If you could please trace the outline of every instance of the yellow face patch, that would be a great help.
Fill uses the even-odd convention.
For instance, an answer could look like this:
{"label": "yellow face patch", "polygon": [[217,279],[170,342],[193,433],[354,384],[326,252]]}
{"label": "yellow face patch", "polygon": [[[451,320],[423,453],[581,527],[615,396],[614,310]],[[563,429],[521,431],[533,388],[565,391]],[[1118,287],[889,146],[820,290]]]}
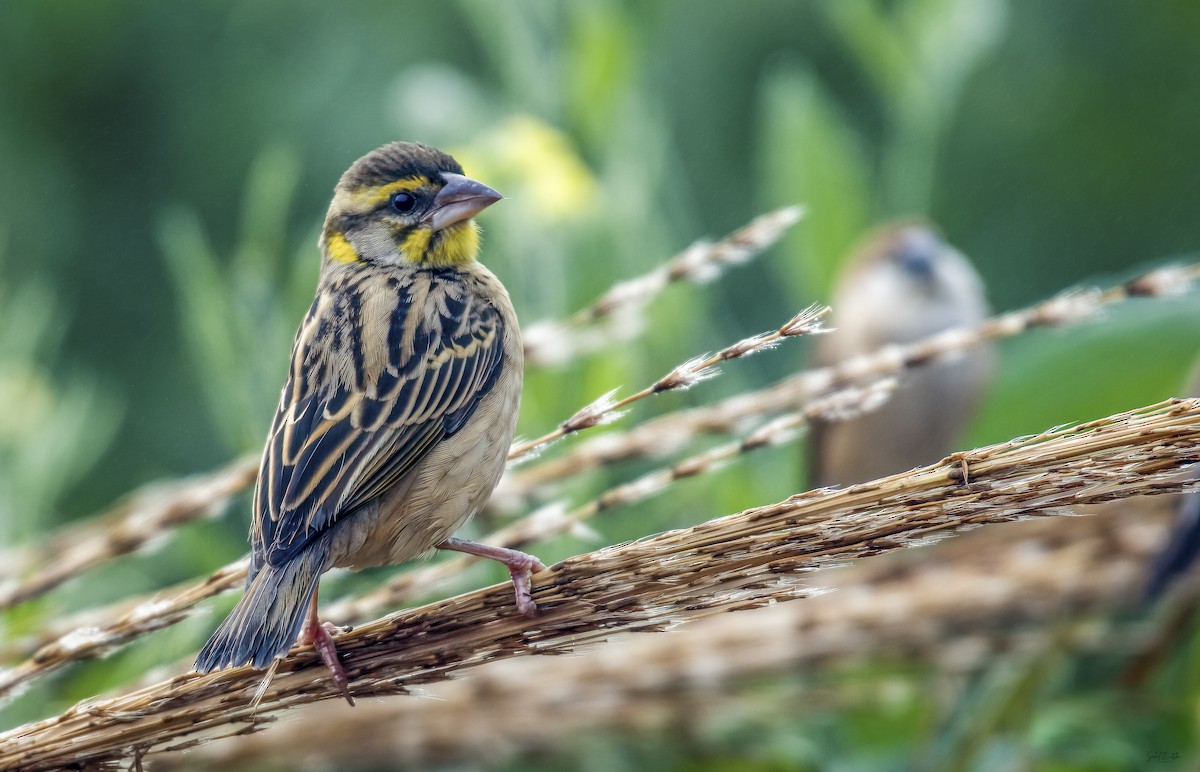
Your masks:
{"label": "yellow face patch", "polygon": [[477,258],[479,247],[479,228],[473,220],[453,224],[440,232],[440,236],[430,249],[428,247],[423,262],[428,265],[438,267],[459,265],[473,261]]}
{"label": "yellow face patch", "polygon": [[415,262],[421,262],[432,236],[432,231],[425,227],[417,227],[411,231],[401,244],[401,249],[405,255]]}
{"label": "yellow face patch", "polygon": [[479,246],[479,228],[473,220],[454,224],[436,233],[425,227],[418,227],[408,232],[399,243],[399,251],[409,262],[426,267],[450,267],[467,263],[476,259]]}
{"label": "yellow face patch", "polygon": [[342,232],[335,231],[328,236],[326,240],[326,250],[329,256],[333,261],[341,263],[350,263],[359,262],[361,259],[358,253]]}

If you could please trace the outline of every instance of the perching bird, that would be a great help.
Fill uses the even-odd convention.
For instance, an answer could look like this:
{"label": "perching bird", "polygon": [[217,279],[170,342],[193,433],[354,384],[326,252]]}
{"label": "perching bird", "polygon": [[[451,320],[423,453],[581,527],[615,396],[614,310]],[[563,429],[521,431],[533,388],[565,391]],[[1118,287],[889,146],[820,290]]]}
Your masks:
{"label": "perching bird", "polygon": [[[828,366],[890,345],[908,343],[953,327],[976,325],[986,317],[987,307],[980,278],[964,257],[943,241],[931,227],[918,222],[904,221],[884,226],[869,236],[844,270],[832,303],[834,331],[818,339],[814,357],[817,366]],[[810,486],[847,485],[874,479],[933,462],[957,449],[991,372],[991,351],[977,348],[950,360],[929,363],[904,374],[890,400],[877,410],[844,421],[816,420],[810,428],[809,456]]]}
{"label": "perching bird", "polygon": [[200,672],[246,664],[265,669],[299,640],[314,645],[344,696],[354,704],[330,631],[317,618],[317,589],[321,574],[336,566],[355,569],[404,562],[438,547],[500,560],[510,569],[520,613],[535,615],[529,576],[544,567],[532,555],[451,538],[487,499],[501,476],[517,419],[523,376],[523,356],[517,319],[504,285],[477,260],[479,237],[473,216],[502,198],[496,191],[467,177],[453,157],[421,144],[396,142],[375,150],[354,163],[339,181],[318,243],[323,256],[316,297],[296,335],[288,376],[266,443],[254,498],[251,534],[252,557],[244,596],[199,653],[194,669]]}

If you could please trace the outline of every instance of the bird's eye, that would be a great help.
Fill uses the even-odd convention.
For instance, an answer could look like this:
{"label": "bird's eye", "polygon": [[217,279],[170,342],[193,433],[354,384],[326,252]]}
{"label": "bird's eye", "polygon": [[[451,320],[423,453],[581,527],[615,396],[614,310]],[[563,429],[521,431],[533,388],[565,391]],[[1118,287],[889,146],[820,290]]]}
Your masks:
{"label": "bird's eye", "polygon": [[400,213],[408,213],[412,211],[416,204],[416,197],[410,193],[404,192],[397,192],[390,197],[390,206],[396,211]]}

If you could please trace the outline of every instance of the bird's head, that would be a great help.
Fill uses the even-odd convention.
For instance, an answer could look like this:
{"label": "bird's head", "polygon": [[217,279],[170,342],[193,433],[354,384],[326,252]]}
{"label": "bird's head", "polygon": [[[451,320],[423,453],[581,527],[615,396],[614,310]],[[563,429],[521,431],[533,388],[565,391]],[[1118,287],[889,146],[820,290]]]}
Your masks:
{"label": "bird's head", "polygon": [[450,267],[474,261],[478,252],[478,229],[472,217],[503,197],[491,188],[464,176],[461,166],[450,156],[434,148],[417,143],[397,142],[380,147],[358,160],[340,177],[319,243],[327,261],[338,263],[406,264],[424,267]]}

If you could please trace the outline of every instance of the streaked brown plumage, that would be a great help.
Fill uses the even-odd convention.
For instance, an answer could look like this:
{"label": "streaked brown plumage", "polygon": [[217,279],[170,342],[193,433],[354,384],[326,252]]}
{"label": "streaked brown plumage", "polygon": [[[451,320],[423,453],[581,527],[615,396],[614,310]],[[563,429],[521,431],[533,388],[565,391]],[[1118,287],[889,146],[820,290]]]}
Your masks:
{"label": "streaked brown plumage", "polygon": [[[917,221],[901,221],[886,225],[871,233],[847,264],[832,302],[834,331],[818,340],[813,359],[818,366],[826,366],[894,344],[908,343],[953,327],[979,324],[988,313],[981,280],[965,258],[942,240],[932,228]],[[871,480],[935,461],[957,448],[991,373],[991,351],[979,348],[950,360],[930,363],[906,374],[887,403],[877,410],[844,421],[813,421],[809,445],[809,483],[814,486],[845,485]]]}
{"label": "streaked brown plumage", "polygon": [[518,323],[506,290],[495,276],[475,260],[479,237],[472,216],[501,197],[493,190],[462,176],[460,165],[440,151],[418,144],[393,142],[358,160],[339,181],[320,241],[323,261],[316,297],[297,333],[288,378],[268,437],[254,500],[251,565],[244,597],[200,653],[195,668],[201,672],[248,663],[260,668],[285,655],[303,628],[302,642],[314,642],[348,700],[349,690],[328,630],[316,620],[316,589],[321,573],[335,566],[359,568],[403,562],[438,547],[470,552],[506,562],[513,576],[519,611],[535,613],[527,577],[542,564],[522,553],[452,539],[452,534],[485,502],[501,476],[518,415],[523,363]]}

